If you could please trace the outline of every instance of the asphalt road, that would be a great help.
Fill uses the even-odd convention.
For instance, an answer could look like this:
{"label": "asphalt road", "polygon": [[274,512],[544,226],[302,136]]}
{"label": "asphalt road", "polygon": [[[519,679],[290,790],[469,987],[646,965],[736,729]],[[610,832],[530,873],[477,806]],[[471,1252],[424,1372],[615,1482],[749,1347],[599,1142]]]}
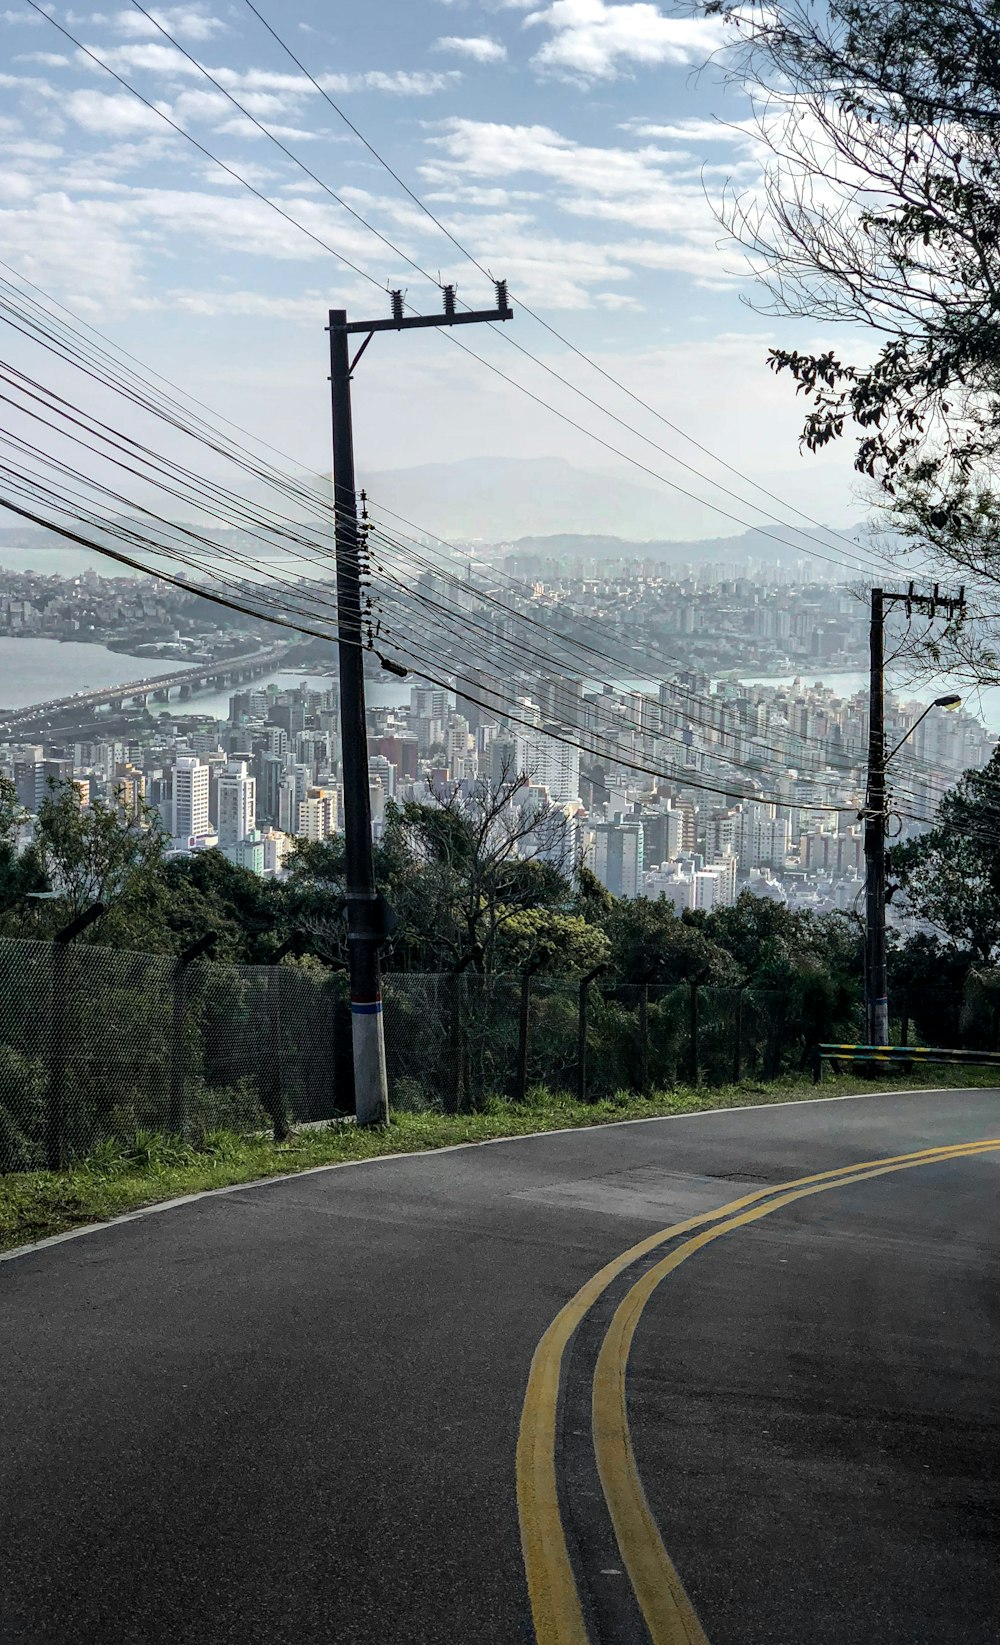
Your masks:
{"label": "asphalt road", "polygon": [[[1000,1187],[1000,1092],[978,1090],[759,1109],[597,1129],[341,1169],[215,1196],[0,1262],[0,1645],[266,1642],[270,1645],[487,1645],[523,1641],[571,1641],[574,1603],[592,1645],[863,1645],[1000,1642],[997,1192]],[[514,1461],[531,1358],[555,1316],[604,1264],[663,1229],[756,1194],[752,1222],[713,1222],[710,1243],[679,1232],[620,1272],[583,1315],[563,1355],[555,1437],[558,1509],[576,1595],[550,1601],[526,1581],[518,1518],[527,1501]],[[614,1474],[615,1422],[601,1420],[598,1366],[634,1292],[669,1267],[632,1315],[626,1426],[653,1522],[700,1620],[673,1634],[646,1626],[629,1548],[614,1537],[643,1488]],[[999,1150],[913,1162],[881,1176],[828,1183],[785,1205],[774,1191],[790,1179],[992,1137]],[[545,1532],[545,1559],[561,1538]]]}

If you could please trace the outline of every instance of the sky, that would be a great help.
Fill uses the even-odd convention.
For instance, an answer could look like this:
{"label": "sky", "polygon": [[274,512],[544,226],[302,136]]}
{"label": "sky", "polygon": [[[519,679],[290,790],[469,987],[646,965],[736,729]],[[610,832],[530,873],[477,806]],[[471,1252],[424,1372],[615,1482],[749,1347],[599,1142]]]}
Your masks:
{"label": "sky", "polygon": [[[557,458],[662,490],[665,535],[719,536],[741,528],[625,462],[629,456],[755,522],[758,518],[604,415],[608,410],[723,483],[753,493],[608,383],[519,307],[524,302],[663,416],[746,473],[821,520],[840,526],[862,517],[847,447],[815,457],[798,452],[802,403],[765,365],[769,344],[843,344],[806,322],[771,318],[747,305],[756,292],[738,249],[726,243],[713,209],[724,187],[753,190],[761,173],[745,100],[711,63],[721,27],[645,0],[282,0],[259,0],[258,11],[374,148],[492,275],[508,279],[516,318],[497,336],[484,327],[378,335],[356,373],[354,418],[361,473],[477,457]],[[386,316],[393,287],[420,313],[440,310],[439,280],[457,283],[459,302],[492,307],[492,285],[412,201],[305,77],[246,2],[167,6],[147,16],[134,5],[100,11],[14,0],[0,14],[0,257],[136,356],[311,469],[330,469],[325,314],[334,305],[358,319]],[[229,93],[315,175],[311,178],[225,97]],[[591,407],[544,372],[544,363],[594,397]],[[329,188],[398,249],[393,250],[326,193]],[[163,113],[212,154],[211,159],[163,121]],[[147,108],[107,71],[112,70],[149,100]]]}

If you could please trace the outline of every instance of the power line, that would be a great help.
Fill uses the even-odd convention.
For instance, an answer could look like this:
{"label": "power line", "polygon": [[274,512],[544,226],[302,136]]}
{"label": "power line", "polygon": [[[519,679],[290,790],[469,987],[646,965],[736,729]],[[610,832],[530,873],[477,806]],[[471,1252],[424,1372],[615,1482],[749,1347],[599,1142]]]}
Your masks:
{"label": "power line", "polygon": [[[240,516],[238,523],[244,529],[250,529],[251,535],[260,535],[252,529],[254,521],[250,519],[242,499],[232,492],[221,492],[222,500],[231,510],[234,506],[238,511]],[[157,453],[151,452],[151,448],[133,440],[129,437],[119,436],[118,438],[123,440],[143,453],[144,457],[151,456],[157,463],[162,463],[163,459]],[[172,459],[168,459],[169,464],[174,471],[181,473],[186,481],[195,478],[198,485],[203,489],[205,483],[200,476],[193,477],[191,471],[173,463]],[[303,546],[304,540],[299,531],[289,532],[278,527],[278,535],[287,541],[292,540]],[[801,767],[801,761],[797,759],[794,752],[774,749],[772,751],[784,759],[795,759],[797,764]],[[212,481],[210,497],[213,504],[218,502],[220,494],[219,489]],[[224,523],[229,524],[233,523],[231,516],[219,516],[217,508],[213,508],[209,510],[217,516],[224,519]],[[523,614],[514,613],[511,607],[505,607],[506,612],[512,616],[516,615],[523,620]],[[539,660],[553,667],[552,660],[542,654]],[[719,758],[719,752],[706,751],[708,758]],[[170,523],[161,520],[160,524],[167,529],[173,529]],[[33,383],[32,379],[24,378],[24,374],[18,372],[17,375],[22,378],[24,382]],[[119,465],[124,466],[131,472],[137,472],[131,464]],[[107,429],[107,425],[97,423],[98,430],[103,431]],[[164,487],[174,495],[178,495],[174,487]],[[154,405],[150,408],[161,415],[160,407]],[[754,739],[758,746],[764,746],[759,736]],[[710,723],[710,728],[714,731],[719,729],[714,723]],[[152,477],[147,473],[143,473],[142,477],[148,480]],[[274,521],[268,523],[270,529],[275,530]],[[325,546],[321,553],[325,560],[327,552]],[[83,442],[90,450],[95,449],[87,442]],[[154,483],[162,485],[162,481],[154,478]],[[259,562],[255,562],[255,570],[260,570]],[[603,654],[599,654],[602,665],[604,661]],[[726,763],[726,756],[722,753],[722,760]],[[288,516],[280,516],[282,520],[287,520]],[[629,722],[625,721],[624,725],[627,730]],[[64,409],[68,402],[61,402]],[[633,729],[644,729],[633,725]],[[310,495],[310,501],[315,502],[314,498]],[[77,418],[71,418],[75,422],[79,422]],[[312,549],[313,545],[309,542],[308,546]],[[440,572],[436,570],[435,574],[440,575]],[[58,402],[59,396],[54,397]],[[51,391],[44,391],[47,395]],[[102,433],[102,438],[107,436]]]}
{"label": "power line", "polygon": [[[791,510],[813,526],[855,546],[854,541],[835,529],[825,525],[758,482],[690,435],[643,399],[560,332],[527,304],[519,294],[512,293],[521,309],[574,354],[616,387],[644,410],[727,470],[782,506]],[[400,175],[363,134],[251,0],[245,0],[248,8],[324,100],[412,201],[471,264],[488,279],[493,280],[492,274],[431,209],[417,192]],[[505,334],[510,342],[516,341]]]}
{"label": "power line", "polygon": [[[853,553],[846,557],[842,551],[840,560],[833,560],[830,555],[824,554],[809,538],[808,547],[804,549],[745,519],[690,491],[609,442],[532,391],[449,333],[446,340],[459,348],[508,384],[585,436],[594,440],[609,452],[699,505],[710,509],[720,516],[749,530],[756,530],[785,548],[791,548],[836,565],[841,565],[845,557],[854,559],[860,569],[870,575],[872,562],[866,562]],[[296,228],[319,246],[380,290],[385,289],[374,276],[337,250],[255,186],[234,168],[223,161],[176,121],[143,94],[96,53],[86,46],[68,29],[40,6],[36,0],[27,0],[28,4],[42,17],[51,23],[66,38],[98,66],[104,69],[116,82],[133,95],[148,109],[162,119],[173,130],[188,141],[210,160],[246,189],[263,204],[268,206],[292,226]],[[516,347],[542,369],[555,377],[573,392],[578,394],[590,404],[635,436],[643,440],[686,468],[690,469],[691,465],[685,463],[634,428],[559,374],[545,362],[539,359],[514,341]],[[312,177],[313,173],[241,105],[237,104],[241,111]],[[780,520],[752,503],[747,505],[761,513],[766,517],[792,531],[800,529]],[[387,245],[393,244],[362,217],[361,221]],[[202,66],[182,48],[178,47],[200,70]],[[392,249],[406,261],[412,261],[394,245]],[[717,482],[711,482],[730,495],[735,495]],[[230,101],[236,102],[232,95],[225,92]],[[348,208],[355,217],[360,216],[352,208]],[[207,70],[202,70],[208,78],[212,79]],[[157,24],[162,33],[166,33],[162,26]],[[707,479],[698,470],[692,471]],[[144,9],[133,0],[139,10]],[[420,265],[410,264],[418,269]],[[424,270],[419,269],[429,279]]]}

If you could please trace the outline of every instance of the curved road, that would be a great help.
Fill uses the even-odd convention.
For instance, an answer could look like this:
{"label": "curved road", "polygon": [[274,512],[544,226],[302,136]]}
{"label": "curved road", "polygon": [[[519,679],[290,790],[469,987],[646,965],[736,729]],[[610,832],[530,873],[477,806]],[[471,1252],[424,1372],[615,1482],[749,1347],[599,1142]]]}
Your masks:
{"label": "curved road", "polygon": [[943,1645],[1000,1640],[996,1537],[1000,1508],[998,1192],[1000,1185],[1000,1092],[974,1091],[830,1101],[621,1125],[335,1169],[201,1199],[0,1260],[0,1643],[7,1645],[265,1642],[269,1645],[509,1645],[872,1645]]}

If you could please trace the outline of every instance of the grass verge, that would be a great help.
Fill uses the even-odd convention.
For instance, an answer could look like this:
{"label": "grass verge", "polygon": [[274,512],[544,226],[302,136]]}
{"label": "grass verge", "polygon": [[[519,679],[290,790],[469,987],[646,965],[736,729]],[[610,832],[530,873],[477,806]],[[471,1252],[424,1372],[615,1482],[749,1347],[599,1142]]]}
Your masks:
{"label": "grass verge", "polygon": [[[0,1175],[0,1250],[8,1249],[176,1197],[315,1167],[567,1128],[592,1126],[619,1121],[859,1093],[873,1089],[873,1082],[846,1077],[826,1078],[820,1088],[791,1077],[764,1086],[750,1082],[716,1088],[680,1088],[641,1099],[630,1093],[583,1105],[567,1095],[536,1088],[522,1106],[496,1099],[485,1112],[469,1115],[397,1114],[385,1129],[362,1130],[347,1124],[297,1130],[287,1144],[224,1132],[211,1133],[199,1146],[150,1132],[103,1145],[88,1158],[63,1173],[41,1171]],[[942,1068],[934,1079],[879,1078],[875,1090],[986,1086],[997,1083],[991,1072]]]}

